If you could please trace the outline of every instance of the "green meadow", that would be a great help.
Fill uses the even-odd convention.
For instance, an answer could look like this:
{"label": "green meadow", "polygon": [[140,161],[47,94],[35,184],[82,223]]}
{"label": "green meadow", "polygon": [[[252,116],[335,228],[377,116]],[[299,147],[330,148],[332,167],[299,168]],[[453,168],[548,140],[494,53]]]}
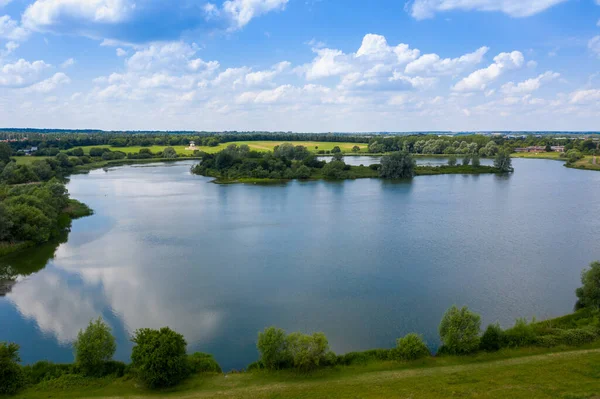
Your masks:
{"label": "green meadow", "polygon": [[[205,146],[197,146],[197,149],[209,153],[216,153],[224,149],[229,145],[234,144],[241,145],[245,144],[249,146],[251,150],[260,151],[260,152],[273,151],[273,148],[285,142],[286,141],[237,141],[233,142],[223,143],[213,147]],[[353,146],[360,146],[361,152],[366,153],[368,150],[368,145],[363,143],[349,143],[343,142],[339,143],[333,142],[300,142],[290,142],[296,146],[301,145],[307,147],[310,151],[315,152],[320,150],[331,151],[335,146],[339,146],[342,152],[352,152]],[[144,147],[140,146],[124,147],[114,147],[107,145],[101,146],[83,146],[84,153],[88,154],[91,148],[108,148],[112,151],[121,151],[127,153],[137,153],[143,148],[149,149],[153,152],[160,152],[170,146],[165,145]],[[191,155],[192,151],[186,149],[187,146],[172,146],[178,154]]]}
{"label": "green meadow", "polygon": [[592,398],[600,396],[600,343],[595,343],[576,351],[561,349],[528,348],[505,350],[493,354],[483,353],[464,357],[445,356],[407,363],[389,361],[319,370],[310,374],[304,374],[292,371],[234,373],[193,376],[177,387],[166,390],[151,391],[141,387],[134,379],[109,377],[98,379],[75,376],[66,376],[39,384],[14,397],[25,399],[58,398],[186,398],[279,398],[446,398],[450,397],[483,398]]}

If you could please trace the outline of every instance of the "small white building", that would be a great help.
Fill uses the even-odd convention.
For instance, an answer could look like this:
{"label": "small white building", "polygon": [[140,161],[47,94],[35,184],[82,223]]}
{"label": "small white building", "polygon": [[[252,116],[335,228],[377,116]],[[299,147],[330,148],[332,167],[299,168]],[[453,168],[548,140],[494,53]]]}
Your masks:
{"label": "small white building", "polygon": [[195,144],[195,141],[190,141],[189,147],[186,148],[186,150],[193,151],[198,149]]}

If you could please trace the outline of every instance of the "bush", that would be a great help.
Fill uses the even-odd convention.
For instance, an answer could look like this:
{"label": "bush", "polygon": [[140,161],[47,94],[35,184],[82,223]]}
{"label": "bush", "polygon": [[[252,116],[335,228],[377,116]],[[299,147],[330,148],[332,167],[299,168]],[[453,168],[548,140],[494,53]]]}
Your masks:
{"label": "bush", "polygon": [[307,335],[300,333],[291,333],[287,338],[288,349],[295,368],[301,371],[306,372],[313,370],[324,363],[325,356],[329,351],[329,346],[326,336],[322,333],[315,333],[312,335]]}
{"label": "bush", "polygon": [[131,357],[133,366],[137,374],[141,381],[151,388],[167,387],[175,385],[188,375],[188,368],[186,352],[186,342],[183,336],[166,327],[159,330],[147,329],[140,329],[135,332],[132,341],[136,344],[133,348]]}
{"label": "bush", "polygon": [[448,159],[448,165],[451,166],[456,166],[457,162],[457,159],[455,155],[451,155]]}
{"label": "bush", "polygon": [[222,370],[220,366],[213,357],[212,355],[199,352],[193,354],[188,356],[188,361],[189,371],[194,374],[203,373],[222,373]]}
{"label": "bush", "polygon": [[413,333],[405,335],[407,336],[397,339],[397,344],[396,353],[399,359],[404,360],[416,360],[425,357],[430,356],[431,354],[426,344],[420,335]]}
{"label": "bush", "polygon": [[14,394],[24,387],[25,383],[25,375],[19,363],[20,359],[18,354],[19,348],[18,344],[1,342],[0,345],[0,394]]}
{"label": "bush", "polygon": [[600,309],[600,262],[596,261],[591,263],[589,269],[586,269],[582,272],[581,277],[582,286],[576,290],[576,295],[578,299],[578,304],[579,308],[583,308],[588,307],[594,309]]}
{"label": "bush", "polygon": [[47,361],[39,361],[32,365],[26,366],[23,368],[28,384],[39,384],[40,382],[55,379],[67,374],[72,374],[76,371],[72,364],[57,364]]}
{"label": "bush", "polygon": [[505,331],[505,335],[506,343],[509,347],[519,347],[531,345],[537,342],[537,335],[532,324],[529,324],[526,319],[517,319],[514,327]]}
{"label": "bush", "polygon": [[376,349],[362,352],[351,352],[337,357],[337,364],[341,365],[362,364],[377,360],[380,361],[385,361],[393,359],[395,357],[394,350],[384,349]]}
{"label": "bush", "polygon": [[480,340],[479,336],[480,330],[480,316],[470,311],[466,306],[460,309],[454,306],[447,311],[443,317],[439,327],[439,333],[445,349],[448,353],[457,354],[468,354],[478,349]]}
{"label": "bush", "polygon": [[489,325],[481,338],[480,345],[480,349],[486,351],[496,351],[500,349],[504,346],[505,340],[504,333],[498,323],[494,324]]}
{"label": "bush", "polygon": [[549,347],[561,345],[580,346],[595,341],[598,337],[598,332],[593,328],[582,328],[578,329],[552,329],[547,331],[549,334],[537,338],[536,342],[541,346]]}
{"label": "bush", "polygon": [[85,331],[80,330],[76,341],[73,346],[75,350],[75,363],[80,366],[84,374],[98,376],[104,374],[104,364],[111,360],[116,350],[116,345],[114,336],[112,335],[110,327],[99,317],[96,321],[91,321]]}

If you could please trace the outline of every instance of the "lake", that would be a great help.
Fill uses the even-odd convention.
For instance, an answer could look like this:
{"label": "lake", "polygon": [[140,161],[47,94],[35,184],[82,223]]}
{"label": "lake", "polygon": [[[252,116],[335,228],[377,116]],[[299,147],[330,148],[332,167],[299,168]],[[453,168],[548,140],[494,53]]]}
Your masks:
{"label": "lake", "polygon": [[[354,166],[359,166],[361,165],[368,166],[372,164],[379,164],[381,161],[381,156],[351,155],[353,156],[345,156],[343,160],[347,164]],[[418,166],[433,166],[448,165],[448,159],[443,157],[414,157],[414,158]],[[480,161],[481,165],[485,165],[492,166],[494,162],[494,159],[482,158]],[[332,160],[332,156],[319,156],[318,159],[328,162]],[[462,163],[462,157],[457,157],[457,163]]]}
{"label": "lake", "polygon": [[121,167],[72,176],[68,188],[72,196],[94,208],[95,215],[73,222],[71,233],[59,243],[0,260],[4,272],[16,277],[0,284],[0,340],[19,342],[24,363],[45,359],[57,362],[72,362],[71,342],[93,317],[103,316],[113,328],[118,341],[117,359],[127,360],[132,346],[127,337],[137,328],[168,326],[185,335],[190,349],[214,354],[225,370],[244,367],[258,358],[255,346],[258,331],[272,324],[291,331],[325,331],[333,350],[339,353],[395,345],[396,338],[413,331],[422,333],[433,349],[438,346],[437,327],[445,310],[453,304],[466,305],[482,315],[483,325],[498,321],[507,328],[519,317],[549,318],[571,312],[582,269],[600,257],[600,172],[567,169],[558,161],[514,159],[514,175],[450,175],[417,177],[411,182],[395,183],[374,179],[337,182],[295,182],[279,185],[215,185],[207,178],[190,174],[191,161],[166,164]]}

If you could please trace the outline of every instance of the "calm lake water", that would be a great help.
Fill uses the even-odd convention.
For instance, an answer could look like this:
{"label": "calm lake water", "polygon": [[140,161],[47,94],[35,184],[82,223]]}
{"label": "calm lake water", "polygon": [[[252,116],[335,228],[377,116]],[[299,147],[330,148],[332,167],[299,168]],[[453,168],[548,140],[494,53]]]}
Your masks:
{"label": "calm lake water", "polygon": [[[350,165],[357,166],[361,165],[368,166],[372,164],[379,164],[381,161],[381,156],[367,156],[353,155],[344,157],[344,162]],[[448,159],[441,157],[415,157],[417,165],[438,166],[448,164]],[[481,165],[493,165],[493,159],[488,159],[484,158],[480,160]],[[319,160],[324,160],[328,162],[332,160],[332,156],[319,156]],[[463,159],[457,156],[457,162],[460,163]]]}
{"label": "calm lake water", "polygon": [[338,182],[300,182],[271,186],[239,185],[221,186],[209,183],[210,179],[189,174],[191,162],[114,168],[73,176],[68,187],[73,196],[94,208],[96,215],[75,221],[65,243],[45,247],[3,261],[2,273],[16,276],[0,285],[0,340],[19,342],[24,363],[47,359],[58,362],[72,362],[71,342],[90,319],[102,315],[112,326],[118,339],[117,359],[127,360],[132,346],[127,336],[137,328],[168,326],[184,334],[192,349],[213,353],[225,369],[241,368],[258,358],[255,343],[258,331],[273,324],[290,331],[325,332],[334,351],[341,352],[393,346],[396,338],[414,330],[423,334],[432,347],[438,346],[437,327],[442,314],[451,304],[465,305],[482,314],[484,324],[498,321],[506,328],[518,317],[549,318],[572,311],[581,270],[600,256],[600,173],[568,169],[555,161],[515,159],[515,173],[509,177],[448,175],[416,177],[411,183],[393,183],[375,179]]}

